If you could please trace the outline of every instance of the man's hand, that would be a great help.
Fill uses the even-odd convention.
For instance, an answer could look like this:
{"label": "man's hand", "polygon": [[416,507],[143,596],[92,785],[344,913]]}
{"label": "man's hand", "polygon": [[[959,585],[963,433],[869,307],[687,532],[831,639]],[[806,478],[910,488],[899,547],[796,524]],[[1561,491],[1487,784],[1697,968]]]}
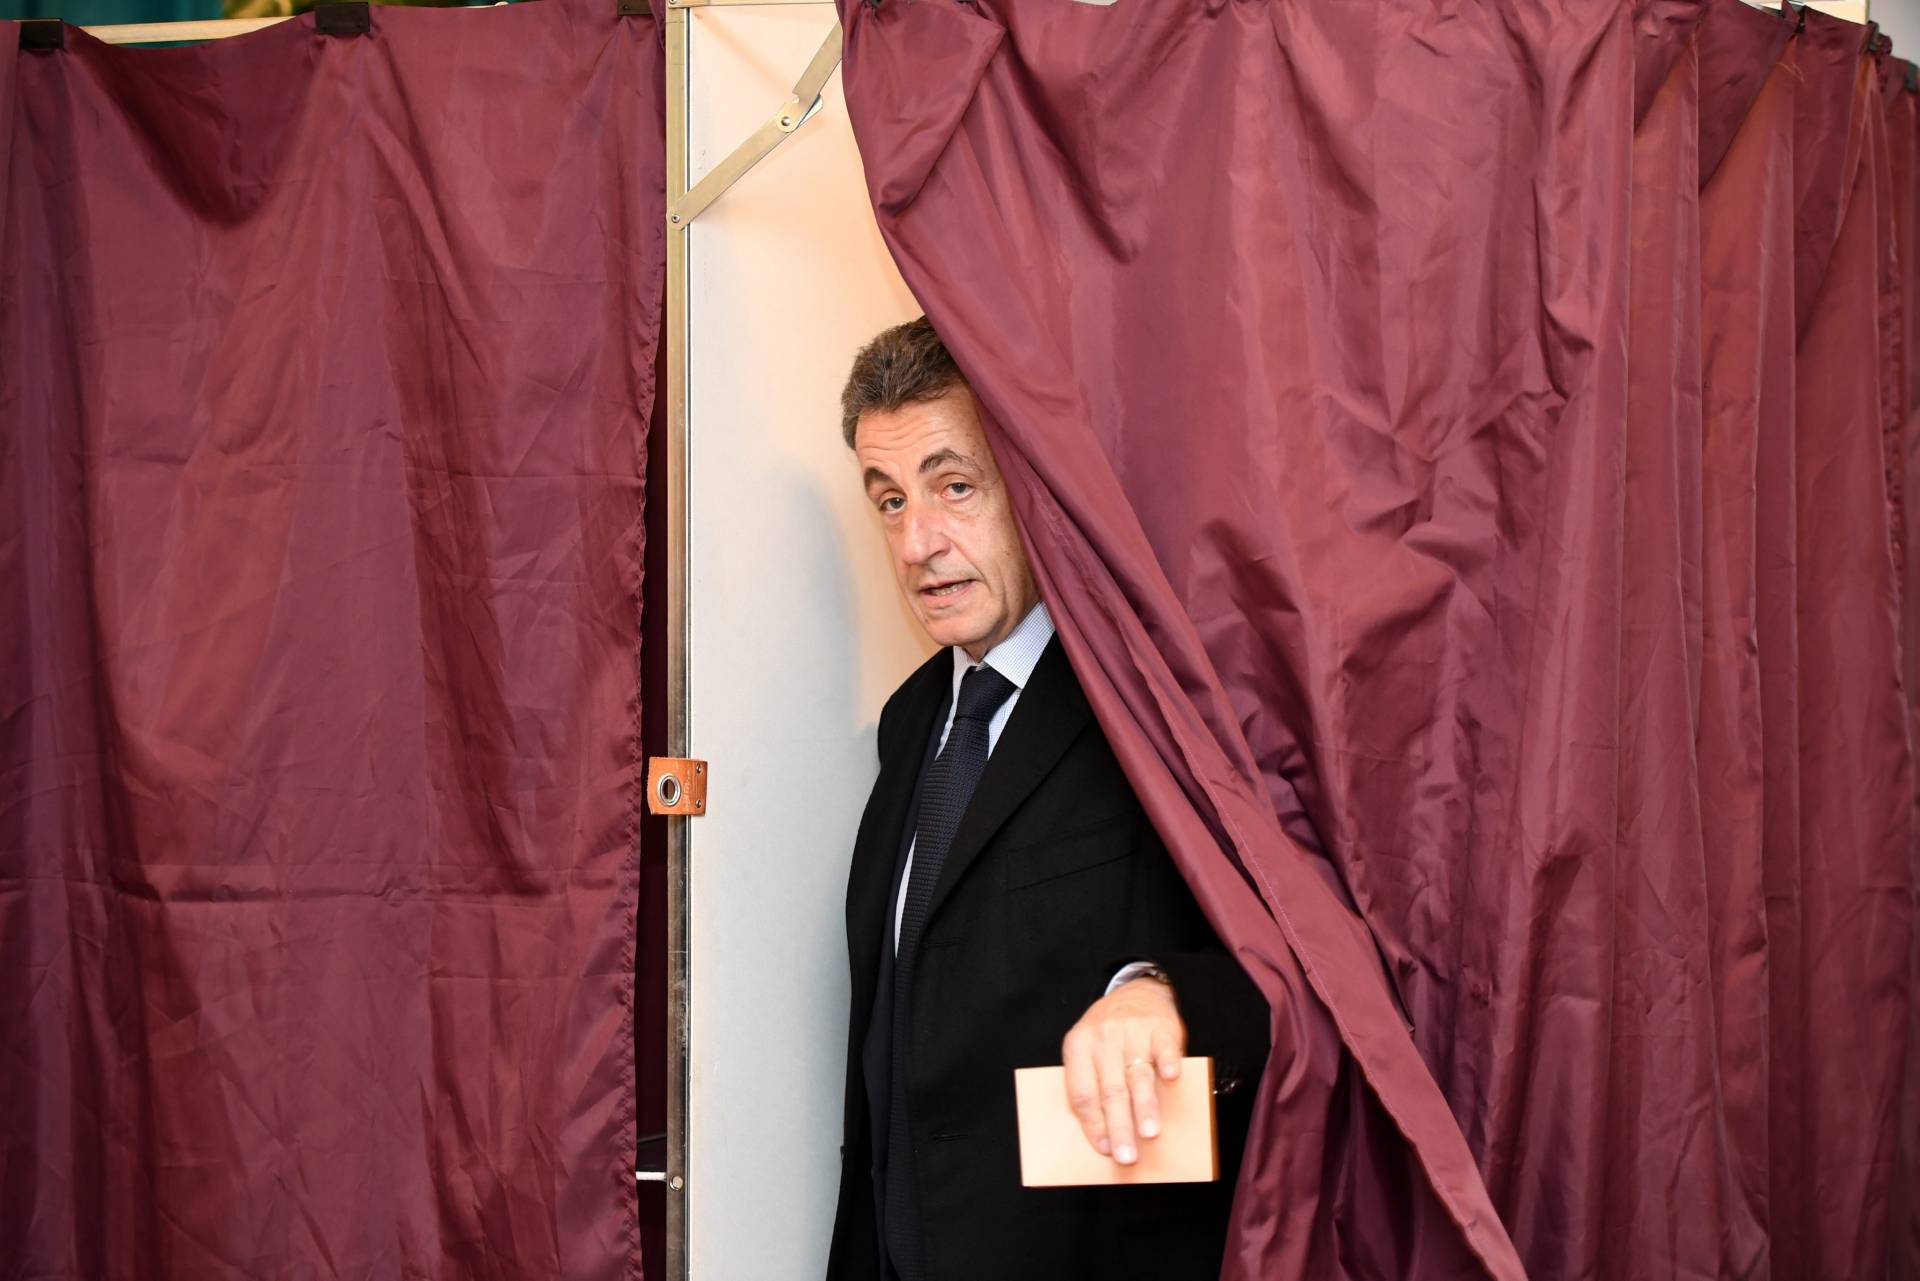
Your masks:
{"label": "man's hand", "polygon": [[1092,1005],[1063,1040],[1063,1060],[1069,1101],[1091,1146],[1123,1165],[1132,1164],[1138,1156],[1137,1137],[1150,1140],[1160,1133],[1156,1079],[1175,1080],[1179,1074],[1187,1034],[1170,987],[1156,978],[1140,978],[1127,983]]}

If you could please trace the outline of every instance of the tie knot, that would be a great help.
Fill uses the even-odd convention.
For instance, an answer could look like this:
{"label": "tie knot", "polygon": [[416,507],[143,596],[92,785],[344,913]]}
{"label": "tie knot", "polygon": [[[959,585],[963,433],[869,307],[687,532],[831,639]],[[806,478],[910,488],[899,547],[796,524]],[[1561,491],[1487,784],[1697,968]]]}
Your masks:
{"label": "tie knot", "polygon": [[989,666],[982,664],[972,668],[964,675],[958,695],[955,716],[956,721],[966,719],[989,720],[1015,689],[1013,683],[1006,677]]}

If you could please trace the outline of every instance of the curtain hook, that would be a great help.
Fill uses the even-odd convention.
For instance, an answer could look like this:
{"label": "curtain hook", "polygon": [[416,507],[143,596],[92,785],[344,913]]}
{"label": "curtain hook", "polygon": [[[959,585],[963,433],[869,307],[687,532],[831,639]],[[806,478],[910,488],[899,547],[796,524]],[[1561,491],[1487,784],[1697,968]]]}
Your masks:
{"label": "curtain hook", "polygon": [[19,20],[19,46],[22,50],[42,52],[64,49],[66,42],[64,22],[58,18],[27,18]]}

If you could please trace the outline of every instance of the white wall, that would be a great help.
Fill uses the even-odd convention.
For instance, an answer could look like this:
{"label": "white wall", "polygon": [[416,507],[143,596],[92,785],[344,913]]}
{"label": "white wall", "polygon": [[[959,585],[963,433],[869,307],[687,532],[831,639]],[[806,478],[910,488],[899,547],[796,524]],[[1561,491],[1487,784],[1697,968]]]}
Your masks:
{"label": "white wall", "polygon": [[[838,393],[855,349],[882,327],[920,314],[878,239],[836,73],[818,112],[689,228],[690,654],[691,754],[713,762],[708,816],[690,822],[689,1268],[692,1281],[776,1281],[821,1276],[839,1177],[847,992],[843,897],[852,838],[876,769],[873,729],[883,699],[930,651],[900,600],[850,453],[839,440]],[[690,9],[690,162],[694,181],[776,111],[835,20],[830,3]]]}
{"label": "white wall", "polygon": [[[1869,0],[1810,0],[1809,7],[1864,25],[1868,16]],[[1779,5],[1770,3],[1760,6],[1775,10]],[[1877,10],[1881,4],[1876,3],[1872,6]]]}
{"label": "white wall", "polygon": [[1871,0],[1870,16],[1893,41],[1894,55],[1920,63],[1920,0]]}

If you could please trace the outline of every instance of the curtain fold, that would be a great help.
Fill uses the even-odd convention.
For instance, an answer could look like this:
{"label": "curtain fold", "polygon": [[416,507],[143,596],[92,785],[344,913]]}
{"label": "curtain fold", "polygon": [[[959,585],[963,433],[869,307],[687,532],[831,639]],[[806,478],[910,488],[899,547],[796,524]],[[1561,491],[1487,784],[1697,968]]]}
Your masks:
{"label": "curtain fold", "polygon": [[1702,408],[1702,676],[1696,733],[1713,1013],[1721,1107],[1723,1251],[1719,1276],[1789,1276],[1773,1262],[1767,1239],[1773,1200],[1771,1111],[1776,1074],[1770,1071],[1776,971],[1767,966],[1770,890],[1778,889],[1767,853],[1795,830],[1798,800],[1791,795],[1795,711],[1793,602],[1795,530],[1791,498],[1795,336],[1791,313],[1793,217],[1791,149],[1798,53],[1791,24],[1739,4],[1714,4],[1703,17],[1696,40],[1700,70],[1700,325]]}
{"label": "curtain fold", "polygon": [[663,71],[659,29],[594,0],[552,0],[480,13],[379,8],[364,37],[318,35],[311,17],[195,48],[111,48],[70,27],[62,51],[17,53],[17,29],[0,23],[0,646],[0,1022],[6,1029],[0,1114],[0,1274],[51,1278],[327,1276],[598,1279],[635,1276],[633,975],[640,759],[637,661],[646,431],[663,294]]}
{"label": "curtain fold", "polygon": [[1800,85],[1794,175],[1801,187],[1800,260],[1796,283],[1801,323],[1796,354],[1794,471],[1797,504],[1799,847],[1780,862],[1797,860],[1795,896],[1777,895],[1775,917],[1798,948],[1784,968],[1799,1014],[1777,1026],[1774,1059],[1785,1088],[1775,1130],[1790,1137],[1774,1146],[1776,1257],[1784,1275],[1870,1275],[1886,1267],[1890,1179],[1899,1129],[1912,905],[1909,829],[1912,783],[1893,560],[1898,513],[1883,451],[1879,317],[1881,257],[1894,238],[1890,219],[1882,216],[1876,177],[1885,168],[1884,111],[1874,55],[1862,55],[1860,28],[1809,13],[1799,44],[1816,69]]}
{"label": "curtain fold", "polygon": [[1326,4],[1231,0],[1177,6],[842,0],[848,100],[885,241],[974,386],[1064,641],[1115,750],[1216,927],[1275,1004],[1275,1045],[1238,1194],[1226,1276],[1841,1277],[1913,1274],[1914,961],[1913,591],[1903,543],[1911,463],[1914,94],[1882,39],[1819,13],[1776,15],[1729,0]]}

